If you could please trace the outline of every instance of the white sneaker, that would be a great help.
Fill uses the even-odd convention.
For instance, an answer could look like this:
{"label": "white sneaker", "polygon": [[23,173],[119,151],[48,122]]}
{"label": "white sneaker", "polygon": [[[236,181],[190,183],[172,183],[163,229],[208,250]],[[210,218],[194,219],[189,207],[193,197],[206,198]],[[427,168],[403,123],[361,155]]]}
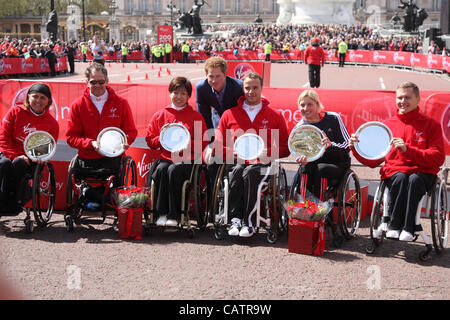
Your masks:
{"label": "white sneaker", "polygon": [[161,216],[157,219],[156,224],[158,226],[165,226],[165,225],[167,221],[167,216],[165,215],[163,216]]}
{"label": "white sneaker", "polygon": [[400,231],[398,230],[388,230],[386,234],[386,238],[397,239],[399,239],[400,233]]}
{"label": "white sneaker", "polygon": [[247,227],[248,226],[243,226],[240,231],[239,234],[240,237],[251,237],[254,233],[254,232],[253,228]]}
{"label": "white sneaker", "polygon": [[414,240],[414,235],[413,235],[410,233],[404,230],[403,230],[400,235],[399,238],[400,241],[410,241]]}
{"label": "white sneaker", "polygon": [[234,223],[229,230],[228,233],[229,236],[239,236],[239,228],[238,224],[236,224]]}
{"label": "white sneaker", "polygon": [[178,225],[178,224],[177,220],[173,219],[168,219],[165,224],[166,227],[177,227]]}

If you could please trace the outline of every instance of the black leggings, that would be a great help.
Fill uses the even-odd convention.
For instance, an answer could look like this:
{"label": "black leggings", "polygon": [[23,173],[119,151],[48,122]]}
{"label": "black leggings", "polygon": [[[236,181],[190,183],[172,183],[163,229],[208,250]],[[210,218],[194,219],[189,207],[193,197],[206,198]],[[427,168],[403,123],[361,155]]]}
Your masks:
{"label": "black leggings", "polygon": [[30,174],[36,165],[32,161],[29,166],[23,158],[16,158],[12,161],[0,152],[0,206],[3,206],[11,208],[18,205],[23,205],[24,190],[24,186],[23,182],[29,172]]}
{"label": "black leggings", "polygon": [[155,182],[155,194],[156,204],[155,206],[157,215],[167,215],[167,219],[172,219],[179,220],[181,215],[182,207],[181,209],[182,189],[185,180],[189,180],[193,165],[191,164],[177,163],[173,163],[167,160],[161,159],[153,172],[152,177]]}
{"label": "black leggings", "polygon": [[330,185],[332,181],[340,180],[343,176],[348,168],[349,167],[345,167],[339,166],[335,164],[325,163],[318,163],[312,162],[307,164],[304,168],[304,172],[307,176],[307,190],[311,191],[319,200],[321,192],[321,186],[322,178],[327,178],[327,185]]}

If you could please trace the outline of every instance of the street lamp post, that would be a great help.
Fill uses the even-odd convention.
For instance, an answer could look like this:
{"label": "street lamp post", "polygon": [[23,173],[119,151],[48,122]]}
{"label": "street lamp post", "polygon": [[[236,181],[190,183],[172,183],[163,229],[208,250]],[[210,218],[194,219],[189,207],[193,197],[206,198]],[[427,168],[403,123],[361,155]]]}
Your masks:
{"label": "street lamp post", "polygon": [[83,39],[84,43],[86,41],[85,20],[85,0],[82,0],[82,23],[83,35]]}
{"label": "street lamp post", "polygon": [[173,26],[173,13],[175,9],[176,11],[176,5],[173,4],[173,0],[171,0],[169,5],[168,3],[167,6],[167,10],[170,11],[170,25]]}

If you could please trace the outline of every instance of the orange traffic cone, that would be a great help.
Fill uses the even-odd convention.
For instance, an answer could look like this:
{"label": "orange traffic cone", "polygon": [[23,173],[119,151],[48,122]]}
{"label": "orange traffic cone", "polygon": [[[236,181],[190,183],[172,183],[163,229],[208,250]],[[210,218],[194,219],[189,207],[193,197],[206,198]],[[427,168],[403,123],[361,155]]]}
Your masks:
{"label": "orange traffic cone", "polygon": [[111,66],[110,62],[108,65],[109,69]]}
{"label": "orange traffic cone", "polygon": [[162,68],[161,65],[159,71],[162,71]]}
{"label": "orange traffic cone", "polygon": [[136,64],[136,69],[138,69],[138,64]]}
{"label": "orange traffic cone", "polygon": [[170,76],[171,74],[171,73],[169,69],[167,67],[167,72]]}
{"label": "orange traffic cone", "polygon": [[145,79],[148,80],[148,73],[145,74]]}
{"label": "orange traffic cone", "polygon": [[125,66],[123,62],[122,64],[122,68],[125,68]]}
{"label": "orange traffic cone", "polygon": [[153,71],[154,69],[154,65],[152,63],[151,68]]}
{"label": "orange traffic cone", "polygon": [[159,70],[158,72],[158,78],[160,78],[161,77],[160,72]]}
{"label": "orange traffic cone", "polygon": [[129,83],[130,79],[130,75],[127,76],[127,80]]}

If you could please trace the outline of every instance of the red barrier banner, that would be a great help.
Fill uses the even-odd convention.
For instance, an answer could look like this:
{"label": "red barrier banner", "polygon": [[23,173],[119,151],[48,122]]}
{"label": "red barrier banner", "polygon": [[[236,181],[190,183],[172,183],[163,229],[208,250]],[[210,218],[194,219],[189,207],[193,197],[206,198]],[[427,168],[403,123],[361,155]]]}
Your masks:
{"label": "red barrier banner", "polygon": [[[446,71],[450,73],[450,57],[440,56],[442,55],[423,54],[399,51],[349,50],[346,57],[346,62],[358,63],[379,64],[398,65]],[[200,60],[205,60],[212,56],[220,56],[227,60],[265,60],[265,53],[261,50],[239,50],[235,55],[232,50],[226,50],[213,52],[199,51],[191,51],[188,59],[193,61]],[[271,55],[271,60],[278,61],[303,60],[303,50],[295,49],[286,52],[278,51],[273,51]],[[140,51],[132,51],[127,57],[128,60],[145,60],[145,55]],[[333,50],[326,50],[326,61],[338,61],[338,57]],[[117,60],[121,58],[120,52],[115,52],[112,56],[107,53],[104,54],[104,60]],[[181,60],[181,52],[173,52],[174,60]],[[82,55],[78,51],[76,58],[82,60]],[[92,54],[88,51],[87,58],[93,60]]]}
{"label": "red barrier banner", "polygon": [[[25,58],[4,58],[0,60],[0,75],[13,74],[18,74],[39,73],[50,72],[50,68],[48,62],[46,58],[32,58],[27,61]],[[67,70],[67,57],[58,57],[55,66],[55,71],[62,71]]]}
{"label": "red barrier banner", "polygon": [[243,79],[245,75],[251,72],[255,72],[259,74],[263,79],[263,87],[270,87],[271,66],[271,62],[253,61],[237,61],[231,60],[227,61],[228,67],[227,75],[239,79]]}

